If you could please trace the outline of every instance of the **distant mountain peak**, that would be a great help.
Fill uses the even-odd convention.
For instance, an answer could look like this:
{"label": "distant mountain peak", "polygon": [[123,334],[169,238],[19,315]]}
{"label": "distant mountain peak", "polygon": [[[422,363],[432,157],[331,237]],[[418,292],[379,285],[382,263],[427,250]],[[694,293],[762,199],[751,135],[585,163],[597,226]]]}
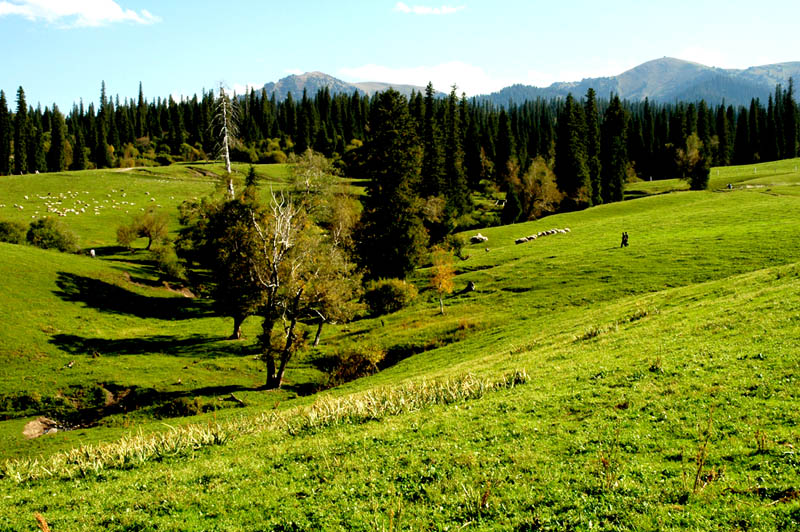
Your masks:
{"label": "distant mountain peak", "polygon": [[686,60],[666,56],[645,62],[616,76],[589,78],[576,82],[556,82],[544,88],[516,84],[489,95],[477,97],[501,105],[539,98],[559,98],[571,93],[576,97],[581,97],[592,87],[600,98],[607,98],[613,93],[624,99],[635,101],[647,99],[664,102],[705,100],[708,104],[718,104],[723,101],[733,105],[748,105],[752,98],[766,99],[773,93],[777,84],[787,84],[790,77],[800,78],[800,61],[752,67],[743,70],[712,67]]}

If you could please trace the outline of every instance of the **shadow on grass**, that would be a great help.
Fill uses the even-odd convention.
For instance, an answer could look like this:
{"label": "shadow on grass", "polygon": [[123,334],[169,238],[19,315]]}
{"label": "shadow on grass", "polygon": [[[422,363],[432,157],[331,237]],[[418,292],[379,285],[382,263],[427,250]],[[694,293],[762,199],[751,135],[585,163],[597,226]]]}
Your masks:
{"label": "shadow on grass", "polygon": [[83,303],[87,306],[103,312],[129,315],[145,319],[178,320],[199,318],[210,315],[210,309],[204,302],[189,298],[177,297],[147,297],[114,284],[93,278],[60,271],[56,282],[58,289],[53,292],[64,301]]}
{"label": "shadow on grass", "polygon": [[205,358],[210,359],[231,356],[252,356],[258,353],[257,345],[234,341],[224,341],[224,337],[207,336],[198,334],[181,337],[165,335],[156,335],[122,339],[88,338],[70,334],[58,334],[51,337],[50,342],[62,350],[71,354],[78,355],[106,356],[152,354],[159,353],[172,356]]}

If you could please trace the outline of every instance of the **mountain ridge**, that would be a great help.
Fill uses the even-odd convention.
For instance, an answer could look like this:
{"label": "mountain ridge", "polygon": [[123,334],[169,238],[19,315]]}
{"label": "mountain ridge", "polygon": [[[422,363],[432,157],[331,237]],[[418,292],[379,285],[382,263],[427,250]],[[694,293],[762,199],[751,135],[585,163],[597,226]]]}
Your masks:
{"label": "mountain ridge", "polygon": [[[723,102],[733,105],[749,105],[751,99],[757,98],[765,102],[779,84],[786,85],[791,77],[800,79],[800,61],[753,66],[743,69],[725,69],[670,57],[663,57],[640,64],[615,76],[588,78],[577,81],[558,81],[544,88],[518,83],[489,94],[475,95],[476,99],[502,106],[540,98],[562,98],[571,93],[575,96],[581,96],[592,87],[601,99],[614,94],[626,100],[639,101],[646,99],[656,102],[691,101],[704,100],[713,106]],[[268,95],[275,94],[277,99],[285,100],[290,92],[295,100],[305,91],[311,97],[326,86],[333,94],[344,93],[370,96],[391,87],[407,96],[426,90],[422,86],[374,81],[364,82],[347,82],[318,70],[299,74],[293,74],[263,86]],[[437,92],[437,96],[446,96],[443,92]]]}

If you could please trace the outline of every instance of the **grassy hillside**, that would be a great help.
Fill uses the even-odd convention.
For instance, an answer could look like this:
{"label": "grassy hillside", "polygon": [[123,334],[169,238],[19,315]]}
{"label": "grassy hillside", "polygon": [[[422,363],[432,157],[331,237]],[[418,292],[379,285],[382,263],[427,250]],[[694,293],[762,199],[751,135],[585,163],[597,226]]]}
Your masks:
{"label": "grassy hillside", "polygon": [[[712,191],[662,194],[680,183],[636,183],[647,197],[523,224],[481,230],[490,241],[467,248],[468,260],[458,262],[457,290],[473,280],[478,290],[445,299],[446,316],[440,316],[423,268],[413,280],[422,290],[414,307],[380,319],[364,319],[326,333],[324,350],[301,357],[287,376],[296,383],[317,379],[312,358],[356,346],[376,346],[391,352],[397,364],[373,376],[325,392],[316,398],[281,396],[277,406],[255,389],[259,366],[241,345],[222,341],[226,324],[206,314],[201,304],[157,287],[128,284],[137,263],[88,259],[10,246],[0,249],[3,279],[18,275],[0,305],[8,346],[0,354],[13,370],[3,375],[2,390],[43,387],[75,369],[75,384],[102,378],[168,391],[182,390],[175,377],[240,388],[252,407],[206,414],[190,432],[172,431],[133,416],[91,430],[67,432],[24,441],[20,434],[24,419],[2,422],[3,447],[23,461],[6,462],[0,469],[0,528],[31,529],[34,512],[41,512],[54,530],[454,529],[459,528],[518,530],[604,529],[795,530],[800,527],[800,484],[797,340],[800,329],[800,255],[798,160],[766,165],[712,170]],[[108,290],[125,290],[120,308],[78,299],[82,287],[100,280]],[[545,229],[569,227],[571,231],[516,245],[513,240]],[[70,455],[49,453],[83,441],[113,443]],[[512,387],[501,377],[515,372],[527,375]],[[629,232],[631,247],[619,249],[620,232]],[[127,425],[134,436],[113,444]],[[107,348],[98,358],[85,347]],[[154,307],[178,318],[154,315]]]}

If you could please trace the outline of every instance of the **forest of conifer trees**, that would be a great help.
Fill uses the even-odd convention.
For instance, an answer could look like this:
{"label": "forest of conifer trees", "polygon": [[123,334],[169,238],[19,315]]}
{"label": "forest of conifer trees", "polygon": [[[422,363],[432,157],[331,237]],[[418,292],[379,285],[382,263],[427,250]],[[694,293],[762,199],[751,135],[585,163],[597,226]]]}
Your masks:
{"label": "forest of conifer trees", "polygon": [[[431,85],[425,93],[414,93],[405,101],[423,147],[421,190],[428,196],[445,195],[448,209],[459,214],[467,209],[468,191],[491,187],[510,192],[537,161],[551,169],[566,200],[561,209],[621,200],[623,182],[634,176],[642,179],[691,178],[693,167],[686,166],[686,152],[697,149],[703,168],[795,157],[798,152],[798,109],[791,80],[787,89],[778,85],[766,103],[753,98],[749,107],[709,106],[704,101],[665,103],[621,101],[612,94],[607,100],[590,91],[584,97],[533,101],[501,107],[456,96],[455,86],[448,97],[437,98]],[[216,95],[211,91],[176,102],[172,97],[146,100],[140,83],[138,98],[109,97],[102,83],[99,105],[75,105],[65,116],[58,107],[30,107],[20,86],[14,102],[0,90],[0,175],[97,168],[158,165],[215,158],[217,141],[212,129]],[[250,163],[285,162],[291,153],[300,154],[310,148],[330,158],[349,176],[362,178],[362,144],[370,140],[369,116],[378,95],[333,94],[326,88],[313,95],[289,96],[281,102],[263,89],[237,97],[239,135],[231,154],[232,160]],[[507,221],[519,220],[523,213],[510,213]]]}

